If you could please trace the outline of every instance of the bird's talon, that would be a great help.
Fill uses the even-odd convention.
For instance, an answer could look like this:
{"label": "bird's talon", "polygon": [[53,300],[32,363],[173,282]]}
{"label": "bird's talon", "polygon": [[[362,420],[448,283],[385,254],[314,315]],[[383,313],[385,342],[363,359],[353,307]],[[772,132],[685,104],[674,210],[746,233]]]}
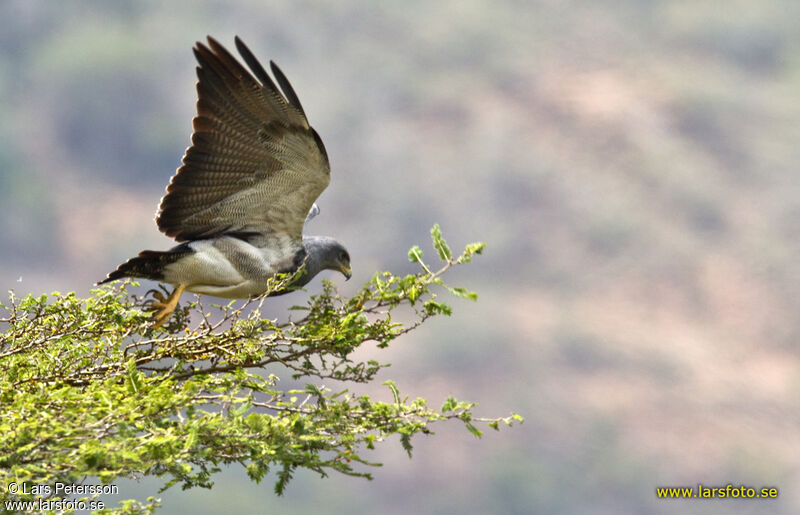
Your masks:
{"label": "bird's talon", "polygon": [[161,298],[158,300],[151,300],[145,310],[154,312],[151,316],[152,323],[151,328],[154,329],[159,327],[169,320],[176,308],[180,297],[185,289],[185,285],[178,285],[170,295],[165,299],[159,292],[154,292],[154,297]]}
{"label": "bird's talon", "polygon": [[153,297],[162,303],[166,302],[166,297],[161,292],[156,289],[151,289],[146,292],[145,296],[153,294],[152,295]]}
{"label": "bird's talon", "polygon": [[161,308],[155,309],[150,317],[152,323],[150,327],[153,329],[157,328],[164,324],[170,317],[174,311],[174,307],[170,310],[168,306],[162,306]]}
{"label": "bird's talon", "polygon": [[160,327],[162,325],[169,319],[172,312],[157,312],[152,315],[150,320],[154,320],[150,327],[153,329]]}
{"label": "bird's talon", "polygon": [[150,300],[142,306],[144,311],[149,311],[153,312],[161,310],[165,308],[166,304],[162,302],[154,300]]}

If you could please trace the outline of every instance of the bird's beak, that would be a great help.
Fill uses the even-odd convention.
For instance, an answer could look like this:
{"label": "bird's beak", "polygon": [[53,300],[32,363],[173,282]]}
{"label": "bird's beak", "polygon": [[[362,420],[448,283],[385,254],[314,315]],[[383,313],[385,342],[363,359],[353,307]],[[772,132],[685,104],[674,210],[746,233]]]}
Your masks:
{"label": "bird's beak", "polygon": [[341,273],[345,276],[346,280],[350,279],[352,275],[352,271],[350,266],[345,265],[341,265],[340,268]]}

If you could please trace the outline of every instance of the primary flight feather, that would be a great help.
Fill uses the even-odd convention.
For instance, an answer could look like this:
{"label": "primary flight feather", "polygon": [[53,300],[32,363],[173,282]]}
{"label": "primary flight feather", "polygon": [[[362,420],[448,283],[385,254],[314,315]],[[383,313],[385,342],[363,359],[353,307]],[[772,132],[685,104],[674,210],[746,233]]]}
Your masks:
{"label": "primary flight feather", "polygon": [[[248,298],[266,293],[270,279],[277,273],[294,273],[304,266],[304,273],[292,284],[292,288],[304,285],[323,269],[338,270],[349,279],[351,272],[349,254],[342,244],[329,237],[303,236],[304,223],[320,211],[314,202],[330,182],[330,165],[321,138],[309,124],[299,100],[287,78],[272,61],[270,67],[280,89],[237,35],[235,44],[249,71],[219,43],[209,36],[208,46],[198,42],[193,50],[197,59],[197,115],[193,120],[192,144],[187,150],[161,201],[155,220],[160,231],[182,243],[167,251],[143,251],[112,271],[100,284],[124,277],[140,277],[173,284],[176,288],[167,299],[157,293],[155,327],[169,319],[183,290],[229,298]],[[274,296],[291,290],[285,289],[271,292]]]}

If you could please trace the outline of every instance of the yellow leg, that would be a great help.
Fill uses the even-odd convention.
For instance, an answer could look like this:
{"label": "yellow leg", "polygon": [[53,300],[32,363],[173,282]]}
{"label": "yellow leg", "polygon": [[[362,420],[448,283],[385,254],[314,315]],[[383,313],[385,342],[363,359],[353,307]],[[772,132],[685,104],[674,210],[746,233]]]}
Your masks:
{"label": "yellow leg", "polygon": [[150,309],[154,312],[152,316],[154,322],[150,328],[157,328],[164,324],[170,317],[176,308],[178,301],[186,286],[182,284],[178,284],[171,294],[166,298],[157,291],[154,292],[155,299],[150,304]]}

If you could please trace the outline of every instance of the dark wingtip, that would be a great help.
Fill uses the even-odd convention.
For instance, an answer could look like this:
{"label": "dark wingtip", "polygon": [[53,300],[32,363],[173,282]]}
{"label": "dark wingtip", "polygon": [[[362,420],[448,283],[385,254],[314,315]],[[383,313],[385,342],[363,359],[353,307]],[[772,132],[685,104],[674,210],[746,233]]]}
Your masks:
{"label": "dark wingtip", "polygon": [[260,63],[244,42],[237,35],[235,41],[235,45],[239,53],[247,65],[264,86],[271,90],[273,93],[282,98],[282,96],[274,82]]}
{"label": "dark wingtip", "polygon": [[103,284],[108,283],[115,280],[119,278],[120,277],[113,277],[111,276],[115,273],[113,272],[112,272],[104,279],[95,283],[94,282],[94,286],[99,286]]}
{"label": "dark wingtip", "polygon": [[270,67],[273,74],[277,80],[280,87],[289,102],[307,119],[306,115],[297,95],[285,75],[274,61],[270,59]]}

